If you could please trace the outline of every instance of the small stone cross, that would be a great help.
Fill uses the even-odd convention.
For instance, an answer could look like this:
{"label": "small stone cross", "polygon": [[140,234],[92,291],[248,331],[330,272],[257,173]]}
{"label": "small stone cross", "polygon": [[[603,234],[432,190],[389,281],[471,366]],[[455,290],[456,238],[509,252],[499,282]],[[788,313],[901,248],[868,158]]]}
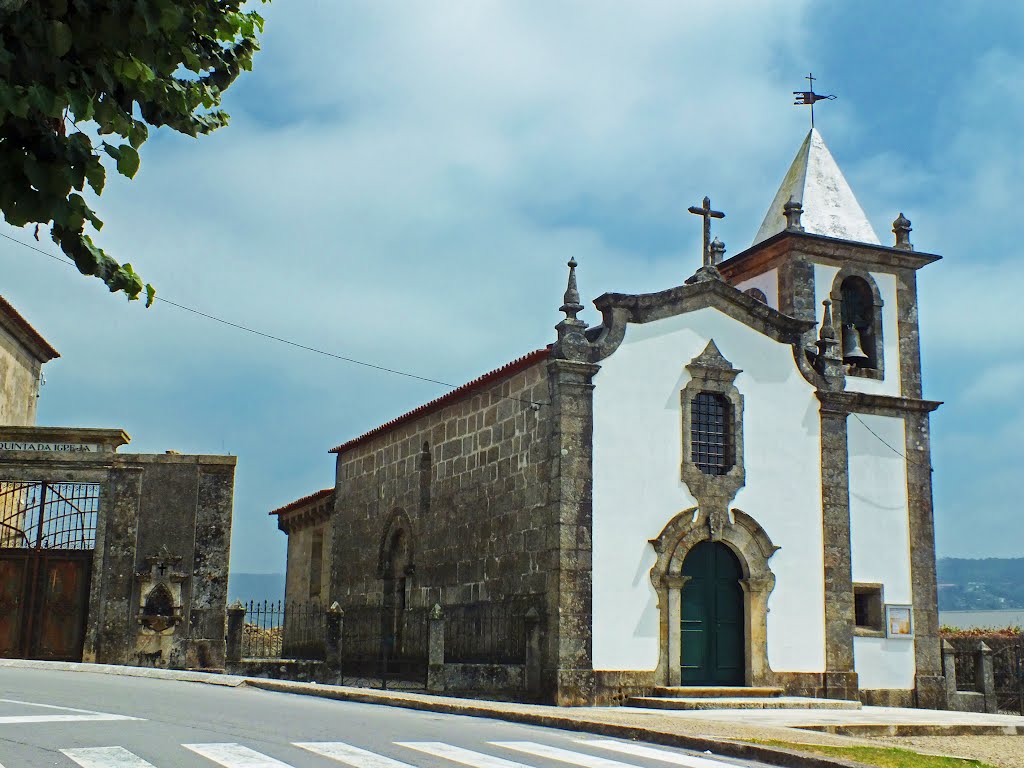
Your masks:
{"label": "small stone cross", "polygon": [[703,216],[703,265],[707,266],[712,264],[712,259],[710,247],[711,240],[710,233],[710,218],[716,218],[720,219],[726,217],[723,212],[712,210],[709,197],[704,196],[701,207],[691,206],[688,209],[689,213]]}
{"label": "small stone cross", "polygon": [[161,563],[157,566],[157,570],[160,576],[164,576],[167,569],[167,565],[165,563]]}

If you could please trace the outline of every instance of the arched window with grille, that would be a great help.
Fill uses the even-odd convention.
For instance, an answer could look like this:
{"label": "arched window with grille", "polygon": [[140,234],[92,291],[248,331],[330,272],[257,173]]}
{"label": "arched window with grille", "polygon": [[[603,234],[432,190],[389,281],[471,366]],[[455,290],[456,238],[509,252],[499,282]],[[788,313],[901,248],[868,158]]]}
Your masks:
{"label": "arched window with grille", "polygon": [[691,454],[693,462],[701,472],[707,475],[723,475],[733,466],[733,460],[731,447],[732,423],[732,409],[729,401],[724,395],[713,392],[701,391],[691,400]]}
{"label": "arched window with grille", "polygon": [[690,378],[681,391],[681,478],[705,512],[716,520],[715,526],[721,526],[726,504],[745,483],[743,455],[743,397],[733,382],[741,371],[733,367],[724,357],[714,341],[710,340],[702,353],[685,365]]}

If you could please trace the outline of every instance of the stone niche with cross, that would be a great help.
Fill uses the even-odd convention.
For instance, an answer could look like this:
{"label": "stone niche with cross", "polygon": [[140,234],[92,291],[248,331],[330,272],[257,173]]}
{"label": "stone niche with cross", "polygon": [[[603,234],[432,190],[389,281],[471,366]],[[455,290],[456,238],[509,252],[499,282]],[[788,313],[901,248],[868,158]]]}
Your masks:
{"label": "stone niche with cross", "polygon": [[137,617],[139,628],[136,644],[136,651],[139,663],[155,666],[168,666],[173,636],[184,615],[182,587],[189,575],[180,570],[183,557],[170,554],[166,547],[162,547],[160,552],[145,557],[146,568],[137,572],[135,576],[139,584],[139,603]]}

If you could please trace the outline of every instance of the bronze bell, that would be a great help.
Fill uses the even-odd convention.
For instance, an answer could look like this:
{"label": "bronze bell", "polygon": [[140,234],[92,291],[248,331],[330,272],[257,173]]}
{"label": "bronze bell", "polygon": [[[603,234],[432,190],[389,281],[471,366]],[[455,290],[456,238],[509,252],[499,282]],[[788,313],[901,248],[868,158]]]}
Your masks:
{"label": "bronze bell", "polygon": [[842,358],[844,363],[862,366],[869,362],[869,358],[862,348],[861,335],[859,330],[851,324],[844,326],[842,344],[843,352]]}

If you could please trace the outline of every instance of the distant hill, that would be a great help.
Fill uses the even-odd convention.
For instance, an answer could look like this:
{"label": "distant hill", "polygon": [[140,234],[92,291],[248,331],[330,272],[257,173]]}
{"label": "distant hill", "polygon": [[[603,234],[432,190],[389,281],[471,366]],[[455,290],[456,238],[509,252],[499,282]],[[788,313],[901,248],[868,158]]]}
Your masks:
{"label": "distant hill", "polygon": [[228,604],[240,599],[243,603],[268,600],[273,601],[283,600],[285,591],[285,575],[281,573],[264,574],[256,573],[241,573],[231,572],[229,576],[228,593]]}
{"label": "distant hill", "polygon": [[939,558],[937,562],[938,598],[940,610],[979,610],[1024,609],[1024,558],[991,558],[977,559],[955,558]]}

